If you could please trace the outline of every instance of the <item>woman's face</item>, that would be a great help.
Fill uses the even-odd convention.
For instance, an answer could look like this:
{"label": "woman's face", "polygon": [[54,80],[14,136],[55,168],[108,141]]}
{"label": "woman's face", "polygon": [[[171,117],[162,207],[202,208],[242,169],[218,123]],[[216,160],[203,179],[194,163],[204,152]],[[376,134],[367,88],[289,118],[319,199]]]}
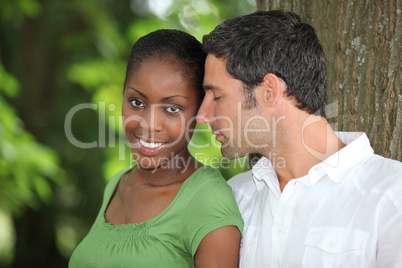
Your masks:
{"label": "woman's face", "polygon": [[192,131],[195,126],[195,117],[198,107],[198,94],[190,82],[190,78],[185,76],[184,68],[176,58],[167,56],[168,57],[154,57],[146,60],[127,78],[124,93],[122,110],[124,131],[135,159],[139,168],[148,169],[155,169],[175,157],[176,161],[188,161],[189,154],[187,147]]}

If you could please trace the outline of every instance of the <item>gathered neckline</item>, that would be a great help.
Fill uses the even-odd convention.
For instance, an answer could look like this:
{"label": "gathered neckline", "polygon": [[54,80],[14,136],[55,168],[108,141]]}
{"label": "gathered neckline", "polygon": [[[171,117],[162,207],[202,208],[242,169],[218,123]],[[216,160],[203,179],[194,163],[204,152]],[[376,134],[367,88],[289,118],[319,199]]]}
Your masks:
{"label": "gathered neckline", "polygon": [[184,181],[176,195],[172,201],[164,210],[154,217],[143,222],[139,223],[115,224],[106,221],[105,216],[106,211],[109,204],[113,196],[115,190],[123,175],[130,171],[130,170],[136,166],[121,170],[117,175],[119,178],[113,185],[111,193],[106,196],[108,200],[102,208],[102,220],[101,222],[104,227],[111,230],[117,230],[117,231],[121,230],[134,229],[132,228],[139,229],[146,229],[145,227],[149,226],[156,222],[168,212],[174,204],[175,204],[186,187],[190,178],[196,175],[198,171],[206,166],[201,167],[197,169]]}

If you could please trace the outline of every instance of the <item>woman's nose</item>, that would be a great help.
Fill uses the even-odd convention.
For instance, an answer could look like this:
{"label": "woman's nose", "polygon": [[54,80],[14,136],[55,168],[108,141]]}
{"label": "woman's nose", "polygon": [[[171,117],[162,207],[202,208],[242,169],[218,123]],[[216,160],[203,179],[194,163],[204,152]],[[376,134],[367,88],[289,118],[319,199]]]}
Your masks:
{"label": "woman's nose", "polygon": [[149,132],[161,131],[163,128],[163,119],[161,115],[160,115],[158,111],[159,111],[161,107],[153,107],[156,105],[152,105],[151,107],[147,109],[143,115],[142,119],[140,123],[141,128]]}

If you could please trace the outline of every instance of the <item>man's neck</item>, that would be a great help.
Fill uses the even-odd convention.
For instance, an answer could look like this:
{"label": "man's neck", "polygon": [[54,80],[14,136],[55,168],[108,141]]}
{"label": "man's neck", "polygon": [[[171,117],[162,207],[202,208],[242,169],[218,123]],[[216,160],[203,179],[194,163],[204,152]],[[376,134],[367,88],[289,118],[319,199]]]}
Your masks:
{"label": "man's neck", "polygon": [[310,169],[338,151],[345,146],[336,135],[325,118],[308,114],[303,112],[297,112],[294,114],[286,115],[293,120],[286,120],[278,130],[278,146],[269,152],[262,153],[271,160],[278,176],[281,192],[285,188],[286,184],[291,180],[295,178],[299,178],[307,175]]}

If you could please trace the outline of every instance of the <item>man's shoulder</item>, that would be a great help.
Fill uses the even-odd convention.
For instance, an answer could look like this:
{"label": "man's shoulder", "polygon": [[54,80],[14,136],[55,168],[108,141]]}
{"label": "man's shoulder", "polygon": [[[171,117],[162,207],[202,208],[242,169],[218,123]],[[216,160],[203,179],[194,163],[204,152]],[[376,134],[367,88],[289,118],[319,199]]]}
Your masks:
{"label": "man's shoulder", "polygon": [[246,187],[251,184],[253,183],[253,179],[252,170],[248,170],[248,171],[240,173],[234,176],[230,179],[229,178],[228,183],[232,188],[237,187],[235,188],[242,187]]}
{"label": "man's shoulder", "polygon": [[366,174],[380,175],[382,178],[387,177],[393,177],[397,178],[402,179],[402,162],[384,157],[376,154],[374,154],[359,168],[363,168],[366,170]]}
{"label": "man's shoulder", "polygon": [[352,172],[352,178],[356,179],[356,183],[362,188],[369,191],[375,189],[381,192],[385,192],[389,190],[394,191],[402,191],[402,163],[399,161],[387,158],[374,154],[368,159],[360,165],[355,168]]}
{"label": "man's shoulder", "polygon": [[239,195],[244,195],[248,196],[253,195],[253,194],[256,190],[255,184],[253,180],[253,177],[252,170],[248,170],[248,171],[235,175],[235,176],[228,180],[228,184],[232,187],[234,195],[236,196],[236,200]]}

